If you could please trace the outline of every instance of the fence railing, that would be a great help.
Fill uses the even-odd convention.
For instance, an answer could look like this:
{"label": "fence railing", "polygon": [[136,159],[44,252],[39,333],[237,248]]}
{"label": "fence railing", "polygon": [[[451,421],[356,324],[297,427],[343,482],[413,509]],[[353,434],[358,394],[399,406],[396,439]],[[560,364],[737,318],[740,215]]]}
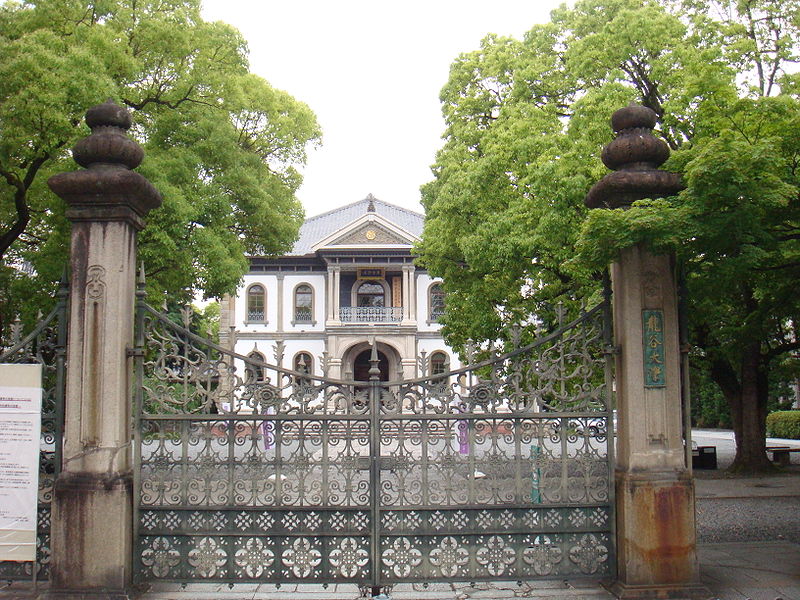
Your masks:
{"label": "fence railing", "polygon": [[403,311],[402,307],[340,307],[340,320],[343,322],[358,322],[373,323],[398,322],[402,321]]}

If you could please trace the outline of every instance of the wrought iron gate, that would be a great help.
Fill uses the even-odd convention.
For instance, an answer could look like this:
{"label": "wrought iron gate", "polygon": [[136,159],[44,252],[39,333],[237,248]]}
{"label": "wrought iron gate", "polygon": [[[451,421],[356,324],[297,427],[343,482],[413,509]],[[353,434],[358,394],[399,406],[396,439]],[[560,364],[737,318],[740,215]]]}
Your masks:
{"label": "wrought iron gate", "polygon": [[[140,303],[137,329],[135,426],[137,511],[136,575],[141,580],[197,581],[350,582],[377,587],[412,581],[527,579],[610,575],[614,570],[612,474],[613,431],[607,381],[609,340],[603,304],[533,344],[443,374],[386,383],[378,381],[377,355],[373,353],[370,382],[342,381],[289,370],[230,352],[191,333],[189,312],[180,325]],[[424,356],[419,365],[427,372]]]}
{"label": "wrought iron gate", "polygon": [[0,561],[0,580],[45,579],[49,576],[50,552],[50,518],[54,484],[61,467],[64,408],[66,346],[67,338],[67,307],[68,285],[63,281],[59,289],[55,308],[26,334],[18,320],[12,327],[9,343],[0,347],[0,363],[37,363],[42,365],[43,388],[39,461],[39,480],[37,522],[37,549],[35,562]]}

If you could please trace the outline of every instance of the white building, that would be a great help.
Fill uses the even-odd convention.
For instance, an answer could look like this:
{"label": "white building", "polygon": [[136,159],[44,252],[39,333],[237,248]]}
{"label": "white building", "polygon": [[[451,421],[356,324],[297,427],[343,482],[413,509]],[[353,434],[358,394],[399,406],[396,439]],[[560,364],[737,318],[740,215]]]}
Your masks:
{"label": "white building", "polygon": [[413,264],[412,246],[422,234],[424,215],[376,199],[370,194],[367,198],[308,219],[302,225],[299,238],[290,253],[278,258],[250,257],[250,268],[234,298],[225,299],[222,306],[221,341],[242,355],[255,356],[267,362],[287,368],[345,380],[367,380],[372,341],[376,343],[380,361],[381,380],[392,381],[434,374],[459,367],[458,358],[442,339],[438,319],[445,303],[441,283]]}

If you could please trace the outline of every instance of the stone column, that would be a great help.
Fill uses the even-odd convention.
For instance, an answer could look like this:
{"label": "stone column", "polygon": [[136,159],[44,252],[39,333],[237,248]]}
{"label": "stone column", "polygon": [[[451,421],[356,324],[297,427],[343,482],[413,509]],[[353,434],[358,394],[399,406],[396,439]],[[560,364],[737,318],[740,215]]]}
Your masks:
{"label": "stone column", "polygon": [[132,171],[143,159],[142,149],[124,133],[131,125],[131,117],[126,110],[110,101],[89,109],[85,118],[93,134],[75,144],[72,157],[85,170],[55,175],[47,183],[68,205],[66,216],[72,222],[69,338],[67,356],[65,423],[62,471],[56,482],[52,507],[52,546],[50,598],[127,598],[131,580],[132,538],[132,479],[128,349],[132,346],[137,232],[144,226],[143,217],[162,202],[157,190],[142,176]]}
{"label": "stone column", "polygon": [[326,297],[327,301],[326,312],[326,320],[329,322],[333,320],[334,316],[333,309],[334,309],[333,292],[334,267],[332,265],[328,265],[327,269],[326,286]]}
{"label": "stone column", "polygon": [[[276,276],[277,282],[276,303],[277,323],[277,327],[276,331],[281,334],[284,330],[284,322],[285,316],[284,307],[285,303],[284,294],[284,273],[280,273]],[[293,305],[290,305],[291,321],[295,320]]]}
{"label": "stone column", "polygon": [[334,267],[333,294],[333,318],[334,324],[340,324],[340,286],[341,266],[337,265]]}
{"label": "stone column", "polygon": [[[235,303],[236,299],[233,295],[225,294],[220,302],[219,341],[220,346],[234,352],[236,344],[236,331],[235,326],[236,318]],[[222,402],[232,403],[231,393],[235,387],[234,360],[228,355],[221,355],[220,359],[226,366],[220,376],[219,385],[219,393],[216,399],[217,406],[220,410]]]}
{"label": "stone column", "polygon": [[411,325],[411,281],[413,274],[408,265],[403,265],[403,321],[399,324],[404,325]]}
{"label": "stone column", "polygon": [[409,318],[414,324],[418,320],[417,313],[417,292],[415,266],[412,264],[408,266],[409,276]]}
{"label": "stone column", "polygon": [[[709,592],[700,585],[696,549],[694,481],[685,460],[682,432],[682,413],[678,311],[674,261],[671,255],[654,255],[642,243],[623,250],[612,268],[614,337],[617,349],[616,376],[618,427],[616,478],[617,548],[617,579],[611,590],[620,598],[708,598]],[[634,200],[675,195],[683,187],[678,175],[657,169],[669,156],[667,144],[651,135],[657,116],[648,108],[631,105],[614,113],[611,123],[618,137],[602,152],[603,163],[617,171],[608,175],[591,189],[585,201],[590,208],[627,208]]]}

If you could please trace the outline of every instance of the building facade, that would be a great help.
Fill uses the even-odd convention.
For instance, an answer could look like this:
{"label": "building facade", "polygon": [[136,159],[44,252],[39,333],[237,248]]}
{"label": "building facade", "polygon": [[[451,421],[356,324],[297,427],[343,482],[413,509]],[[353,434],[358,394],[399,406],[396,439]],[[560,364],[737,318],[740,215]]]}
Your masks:
{"label": "building facade", "polygon": [[250,257],[250,268],[235,296],[223,300],[221,315],[221,341],[239,354],[254,357],[286,368],[337,379],[364,381],[368,379],[369,359],[373,342],[377,347],[382,381],[393,381],[435,374],[460,366],[458,358],[442,339],[438,319],[444,309],[444,294],[440,282],[415,265],[412,247],[422,233],[424,215],[379,200],[370,195],[364,199],[308,219],[302,225],[299,238],[289,254],[276,258]]}

